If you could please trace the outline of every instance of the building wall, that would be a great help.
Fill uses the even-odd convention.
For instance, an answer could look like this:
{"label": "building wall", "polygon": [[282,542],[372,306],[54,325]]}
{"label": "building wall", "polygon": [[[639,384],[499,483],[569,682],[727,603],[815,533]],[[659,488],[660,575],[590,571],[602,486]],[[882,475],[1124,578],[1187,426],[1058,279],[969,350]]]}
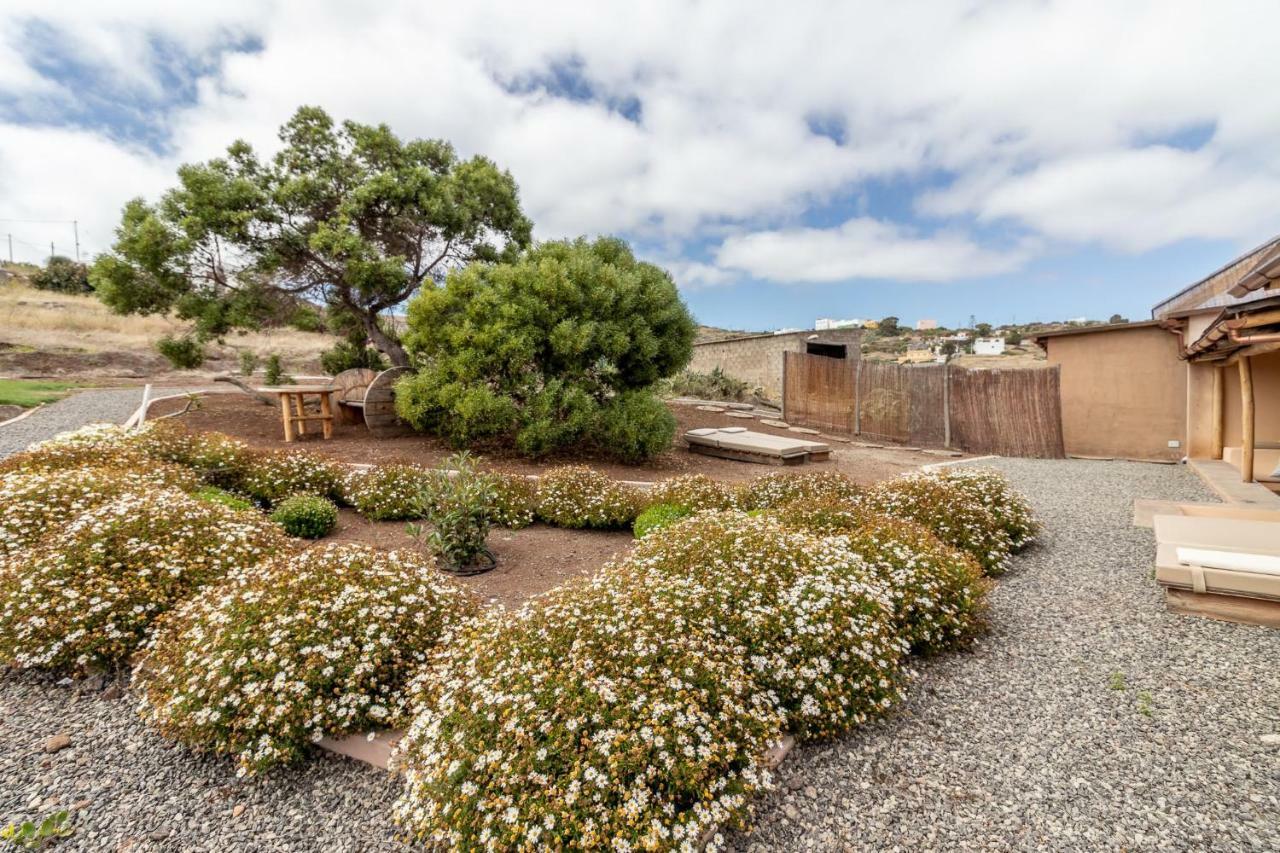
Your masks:
{"label": "building wall", "polygon": [[718,366],[725,374],[746,382],[754,388],[760,388],[767,399],[780,402],[783,395],[783,352],[804,352],[807,340],[825,343],[847,344],[849,359],[860,359],[862,330],[857,328],[761,335],[695,344],[693,357],[687,369],[700,373],[709,373]]}
{"label": "building wall", "polygon": [[1185,453],[1184,447],[1168,448],[1170,439],[1185,445],[1187,365],[1178,358],[1178,337],[1158,327],[1144,326],[1135,328],[1046,338],[1049,363],[1060,365],[1064,445],[1069,455],[1158,460],[1179,460]]}

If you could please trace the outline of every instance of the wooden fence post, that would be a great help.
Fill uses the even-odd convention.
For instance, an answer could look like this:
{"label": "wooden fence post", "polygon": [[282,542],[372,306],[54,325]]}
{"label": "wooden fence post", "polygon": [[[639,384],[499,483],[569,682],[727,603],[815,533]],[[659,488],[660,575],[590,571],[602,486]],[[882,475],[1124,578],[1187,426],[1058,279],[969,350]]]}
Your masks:
{"label": "wooden fence post", "polygon": [[1242,452],[1241,473],[1243,482],[1250,483],[1254,481],[1255,431],[1255,401],[1250,357],[1244,355],[1238,362],[1241,389],[1242,429]]}
{"label": "wooden fence post", "polygon": [[788,414],[788,407],[787,402],[789,394],[788,391],[788,369],[789,353],[783,351],[782,379],[782,420],[787,422]]}
{"label": "wooden fence post", "polygon": [[855,373],[854,402],[854,435],[861,435],[861,379],[863,367],[863,360],[860,356],[857,362]]}
{"label": "wooden fence post", "polygon": [[951,424],[950,401],[950,383],[949,364],[944,361],[943,368],[943,410],[944,432],[944,448],[950,448],[951,444]]}

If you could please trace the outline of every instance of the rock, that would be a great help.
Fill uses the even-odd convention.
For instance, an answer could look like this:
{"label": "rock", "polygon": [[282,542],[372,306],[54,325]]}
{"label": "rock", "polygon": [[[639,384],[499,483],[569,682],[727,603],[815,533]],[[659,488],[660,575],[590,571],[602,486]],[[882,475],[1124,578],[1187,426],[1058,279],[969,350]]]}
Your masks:
{"label": "rock", "polygon": [[803,427],[791,426],[793,427],[789,427],[789,431],[796,433],[811,435],[821,435],[819,430]]}
{"label": "rock", "polygon": [[51,754],[56,753],[71,746],[72,742],[70,736],[64,733],[60,733],[46,739],[44,746],[44,751]]}
{"label": "rock", "polygon": [[955,458],[963,455],[961,452],[957,451],[942,449],[924,449],[922,452],[930,455]]}
{"label": "rock", "polygon": [[1260,736],[1260,740],[1264,745],[1273,746],[1280,746],[1280,733],[1274,733],[1270,734],[1265,734]]}
{"label": "rock", "polygon": [[725,408],[720,406],[704,405],[700,405],[695,408],[700,411],[709,412],[721,413],[725,411]]}
{"label": "rock", "polygon": [[921,450],[921,448],[914,446],[901,446],[893,448],[902,451],[913,452],[917,452]]}
{"label": "rock", "polygon": [[851,439],[844,437],[830,434],[822,433],[819,437],[825,440],[834,441],[840,443],[851,443]]}
{"label": "rock", "polygon": [[787,818],[793,821],[799,819],[799,813],[795,806],[789,803],[784,806],[784,812]]}
{"label": "rock", "polygon": [[761,419],[761,424],[772,427],[783,429],[788,429],[791,425],[786,422],[781,420],[767,419]]}
{"label": "rock", "polygon": [[243,814],[245,810],[245,806],[242,804],[238,804],[233,807],[232,812],[232,818],[238,818]]}
{"label": "rock", "polygon": [[114,683],[110,685],[100,694],[100,698],[105,701],[114,701],[119,699],[122,695],[122,691],[118,683]]}
{"label": "rock", "polygon": [[754,415],[747,412],[735,411],[727,412],[727,417],[742,419],[755,419]]}
{"label": "rock", "polygon": [[148,838],[153,841],[162,841],[166,839],[170,836],[171,832],[168,828],[160,828],[149,833]]}
{"label": "rock", "polygon": [[853,446],[871,449],[881,449],[885,445],[873,443],[860,441],[852,441]]}

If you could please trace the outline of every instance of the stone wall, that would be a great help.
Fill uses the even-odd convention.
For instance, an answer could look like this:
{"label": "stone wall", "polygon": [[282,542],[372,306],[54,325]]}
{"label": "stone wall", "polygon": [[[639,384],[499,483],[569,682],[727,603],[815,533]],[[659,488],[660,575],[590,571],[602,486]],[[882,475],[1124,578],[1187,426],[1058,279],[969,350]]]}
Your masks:
{"label": "stone wall", "polygon": [[804,331],[779,334],[764,334],[694,344],[694,353],[688,369],[698,373],[709,373],[718,366],[726,375],[745,381],[753,388],[759,388],[767,399],[780,403],[783,395],[783,354],[788,351],[804,353],[808,342],[846,345],[848,359],[859,359],[862,330],[854,328],[818,331]]}

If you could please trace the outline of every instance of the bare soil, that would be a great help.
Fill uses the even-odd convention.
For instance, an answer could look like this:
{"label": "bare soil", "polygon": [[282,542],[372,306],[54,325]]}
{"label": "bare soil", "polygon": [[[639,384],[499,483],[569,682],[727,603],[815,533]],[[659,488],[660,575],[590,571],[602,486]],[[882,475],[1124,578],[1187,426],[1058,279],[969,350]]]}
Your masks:
{"label": "bare soil", "polygon": [[[771,471],[836,470],[865,485],[886,479],[938,459],[934,457],[892,447],[868,448],[831,440],[833,451],[831,461],[786,468],[713,458],[690,452],[680,437],[688,428],[746,426],[752,430],[779,435],[795,435],[752,420],[732,418],[723,413],[704,412],[691,405],[671,403],[678,425],[674,446],[646,464],[628,465],[578,452],[536,460],[522,459],[502,447],[481,450],[482,460],[493,468],[534,475],[557,465],[582,462],[618,480],[654,481],[685,473],[701,473],[721,481],[744,481]],[[304,447],[346,462],[367,463],[404,462],[433,466],[441,463],[455,450],[431,435],[413,435],[381,439],[371,438],[363,425],[335,424],[332,440],[321,440],[317,424],[313,434],[291,444],[285,444],[278,409],[258,402],[246,395],[226,394],[203,398],[200,406],[177,419],[195,431],[221,431],[256,446],[269,448]],[[159,401],[151,410],[152,417],[178,411],[186,405],[184,400]]]}
{"label": "bare soil", "polygon": [[[632,535],[626,531],[569,530],[537,524],[520,530],[494,529],[488,539],[488,545],[498,561],[495,569],[483,574],[455,579],[488,602],[516,609],[530,598],[560,586],[573,579],[594,574],[608,562],[630,550],[633,543]],[[358,542],[385,548],[422,550],[423,546],[418,539],[408,534],[404,522],[371,522],[350,510],[340,510],[337,528],[321,542]]]}

